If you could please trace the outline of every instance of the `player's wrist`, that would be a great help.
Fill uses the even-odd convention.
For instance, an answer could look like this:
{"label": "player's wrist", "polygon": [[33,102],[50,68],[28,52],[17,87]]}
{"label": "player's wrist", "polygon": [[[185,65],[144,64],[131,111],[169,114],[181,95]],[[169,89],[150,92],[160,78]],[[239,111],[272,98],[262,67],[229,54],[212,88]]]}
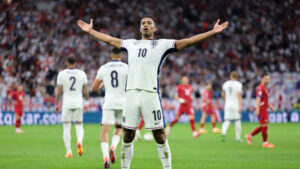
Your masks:
{"label": "player's wrist", "polygon": [[84,106],[88,106],[89,104],[89,100],[85,100],[84,102]]}

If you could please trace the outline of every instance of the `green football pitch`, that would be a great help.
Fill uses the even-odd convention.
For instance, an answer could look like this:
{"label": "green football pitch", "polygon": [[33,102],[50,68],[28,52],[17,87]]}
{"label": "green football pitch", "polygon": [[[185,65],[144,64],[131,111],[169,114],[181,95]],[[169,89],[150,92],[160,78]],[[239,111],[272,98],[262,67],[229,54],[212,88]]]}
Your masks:
{"label": "green football pitch", "polygon": [[[209,132],[195,140],[192,136],[190,128],[188,124],[178,124],[174,126],[168,139],[172,154],[172,164],[174,169],[295,169],[300,168],[300,123],[287,124],[271,124],[269,127],[269,141],[277,146],[272,149],[262,149],[262,139],[260,134],[253,138],[253,145],[249,147],[244,138],[244,143],[236,142],[234,138],[234,125],[231,123],[225,143],[221,142],[220,134],[213,134],[211,131],[211,125],[207,123],[206,127]],[[99,134],[101,129],[101,125],[87,125],[84,126],[85,131],[84,144],[84,153],[82,157],[77,156],[75,128],[72,126],[72,143],[73,157],[69,159],[64,159],[65,151],[64,144],[62,138],[62,126],[22,126],[26,134],[18,135],[15,132],[14,127],[10,126],[0,126],[0,169],[98,169],[102,168],[102,155],[100,147]],[[140,141],[134,143],[134,155],[130,169],[162,169],[157,153],[155,141],[150,142]],[[243,123],[243,135],[253,130],[257,124]],[[119,157],[117,163],[111,166],[111,168],[121,168]],[[118,158],[120,155],[120,144],[117,151]],[[222,124],[218,124],[220,128]]]}

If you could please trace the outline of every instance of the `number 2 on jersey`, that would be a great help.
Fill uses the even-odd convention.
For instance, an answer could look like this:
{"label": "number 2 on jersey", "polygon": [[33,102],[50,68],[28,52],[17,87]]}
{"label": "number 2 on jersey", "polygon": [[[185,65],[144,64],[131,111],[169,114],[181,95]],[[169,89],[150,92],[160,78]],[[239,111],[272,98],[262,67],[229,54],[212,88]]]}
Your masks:
{"label": "number 2 on jersey", "polygon": [[116,71],[112,71],[111,74],[111,84],[113,88],[117,88],[118,86],[118,72]]}
{"label": "number 2 on jersey", "polygon": [[73,76],[71,76],[70,79],[71,82],[72,80],[72,83],[70,87],[70,91],[75,91],[77,89],[73,88],[75,84],[76,80],[77,79]]}
{"label": "number 2 on jersey", "polygon": [[145,57],[147,52],[147,49],[145,48],[140,48],[139,50],[138,57]]}

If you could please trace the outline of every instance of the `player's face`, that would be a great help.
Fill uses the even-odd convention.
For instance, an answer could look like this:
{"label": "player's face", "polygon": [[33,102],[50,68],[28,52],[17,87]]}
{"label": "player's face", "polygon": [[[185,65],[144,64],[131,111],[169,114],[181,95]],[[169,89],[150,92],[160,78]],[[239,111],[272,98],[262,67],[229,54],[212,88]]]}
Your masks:
{"label": "player's face", "polygon": [[208,90],[211,90],[212,88],[212,84],[208,84],[207,86]]}
{"label": "player's face", "polygon": [[262,79],[264,84],[267,85],[270,81],[270,77],[267,75],[268,76],[264,76],[263,79]]}
{"label": "player's face", "polygon": [[150,18],[143,18],[140,25],[140,31],[143,37],[151,37],[154,33],[156,31],[156,27],[154,21]]}
{"label": "player's face", "polygon": [[182,78],[182,84],[186,85],[189,84],[189,78],[185,76]]}
{"label": "player's face", "polygon": [[18,86],[17,90],[19,91],[23,91],[23,86],[21,85],[19,86]]}

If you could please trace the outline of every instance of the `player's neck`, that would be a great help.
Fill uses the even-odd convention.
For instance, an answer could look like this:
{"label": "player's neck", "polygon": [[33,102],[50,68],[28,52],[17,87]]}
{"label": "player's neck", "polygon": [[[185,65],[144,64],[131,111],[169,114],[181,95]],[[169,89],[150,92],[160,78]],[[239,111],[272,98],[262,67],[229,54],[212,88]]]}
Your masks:
{"label": "player's neck", "polygon": [[154,39],[154,35],[148,36],[144,36],[143,34],[142,39],[143,40],[150,40]]}
{"label": "player's neck", "polygon": [[111,61],[121,61],[121,59],[111,59]]}
{"label": "player's neck", "polygon": [[75,66],[69,66],[66,68],[71,69],[75,69],[77,67]]}
{"label": "player's neck", "polygon": [[264,86],[266,86],[266,84],[262,82],[260,83]]}

